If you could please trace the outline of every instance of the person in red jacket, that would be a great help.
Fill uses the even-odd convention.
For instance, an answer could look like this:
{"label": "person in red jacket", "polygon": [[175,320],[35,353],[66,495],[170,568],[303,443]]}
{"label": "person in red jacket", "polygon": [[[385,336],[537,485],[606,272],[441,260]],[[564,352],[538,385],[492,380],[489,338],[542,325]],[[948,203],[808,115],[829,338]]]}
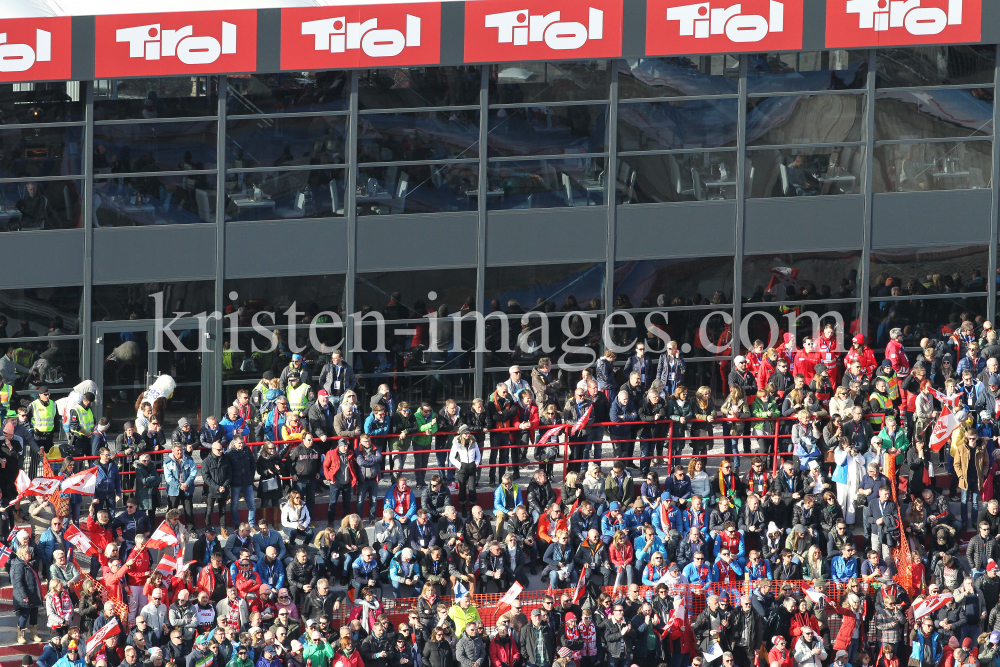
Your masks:
{"label": "person in red jacket", "polygon": [[123,565],[119,559],[114,558],[109,562],[108,571],[104,576],[101,583],[103,584],[106,590],[106,600],[111,600],[124,605],[127,593],[124,589],[125,583],[122,581],[135,562],[131,556]]}
{"label": "person in red jacket", "polygon": [[488,658],[489,662],[488,667],[512,667],[519,664],[521,656],[517,642],[513,638],[510,632],[510,619],[503,617],[496,621],[497,633],[490,642]]}
{"label": "person in red jacket", "polygon": [[[85,529],[90,539],[100,554],[104,554],[108,544],[114,542],[114,536],[108,511],[104,509],[97,510],[97,501],[95,500],[91,505],[85,525]],[[97,579],[101,564],[98,558],[91,558],[90,577]]]}
{"label": "person in red jacket", "polygon": [[336,447],[330,449],[325,456],[323,462],[323,473],[325,478],[331,486],[328,511],[328,515],[331,519],[335,516],[336,504],[338,496],[342,497],[343,516],[347,517],[351,513],[350,508],[352,493],[357,492],[359,472],[355,457],[356,452],[349,450],[347,438],[342,438],[338,442]]}
{"label": "person in red jacket", "polygon": [[135,617],[146,604],[147,600],[143,594],[143,588],[151,570],[151,566],[149,554],[145,547],[145,535],[141,533],[136,533],[134,547],[127,557],[135,563],[128,570],[126,576],[126,583],[129,588],[129,627],[134,626]]}
{"label": "person in red jacket", "polygon": [[889,360],[901,383],[907,377],[910,371],[910,364],[904,350],[903,339],[903,331],[899,328],[893,328],[890,332],[890,340],[885,349],[885,359]]}
{"label": "person in red jacket", "polygon": [[794,373],[803,375],[806,385],[810,384],[816,372],[815,368],[817,364],[821,363],[821,354],[814,350],[813,346],[814,342],[811,337],[806,337],[803,341],[803,348],[796,353],[794,363]]}
{"label": "person in red jacket", "polygon": [[838,384],[840,376],[840,369],[839,360],[841,352],[835,333],[834,325],[828,322],[824,327],[821,335],[816,341],[816,348],[820,355],[821,359],[820,363],[824,364],[828,369],[831,383],[834,387]]}
{"label": "person in red jacket", "polygon": [[244,557],[240,562],[234,582],[235,587],[244,599],[248,593],[256,594],[259,590],[263,580],[253,567],[249,557]]}
{"label": "person in red jacket", "polygon": [[766,385],[767,381],[775,371],[777,366],[778,355],[774,348],[768,348],[763,354],[754,374],[757,381],[757,386],[762,388]]}
{"label": "person in red jacket", "polygon": [[791,369],[796,355],[796,350],[794,338],[790,331],[783,334],[782,344],[778,345],[776,349],[779,358],[783,358],[787,360]]}
{"label": "person in red jacket", "polygon": [[[223,555],[218,552],[212,554],[210,565],[202,568],[197,578],[197,587],[198,591],[206,591],[211,598],[216,591],[217,586],[224,586],[228,588],[233,586],[230,571],[223,563]],[[217,577],[222,580],[217,582]],[[213,600],[217,602],[221,600]]]}
{"label": "person in red jacket", "polygon": [[794,660],[791,649],[787,649],[785,637],[776,634],[772,639],[773,646],[768,653],[768,659],[769,667],[794,667]]}
{"label": "person in red jacket", "polygon": [[861,368],[861,372],[867,381],[871,382],[873,376],[878,367],[873,351],[865,345],[865,339],[863,335],[859,334],[853,337],[852,342],[852,348],[848,352],[845,358],[845,365],[849,366],[855,361],[859,361]]}
{"label": "person in red jacket", "polygon": [[[838,651],[844,650],[848,652],[849,663],[853,664],[859,648],[865,644],[865,628],[862,622],[861,599],[853,593],[848,595],[846,606],[842,607],[828,599],[827,607],[842,616],[841,625],[833,642],[833,650]],[[858,638],[853,638],[856,627],[858,631]]]}

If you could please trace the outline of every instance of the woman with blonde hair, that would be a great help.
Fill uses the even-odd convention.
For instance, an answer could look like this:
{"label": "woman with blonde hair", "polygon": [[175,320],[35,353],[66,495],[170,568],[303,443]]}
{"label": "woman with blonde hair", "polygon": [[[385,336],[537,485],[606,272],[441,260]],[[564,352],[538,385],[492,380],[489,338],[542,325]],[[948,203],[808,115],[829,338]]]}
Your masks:
{"label": "woman with blonde hair", "polygon": [[349,577],[353,561],[361,557],[363,548],[370,546],[367,532],[363,527],[361,518],[357,513],[344,516],[340,523],[340,527],[337,531],[333,548],[339,554],[339,558],[343,565],[342,569],[341,580],[345,582]]}
{"label": "woman with blonde hair", "polygon": [[682,453],[686,440],[691,434],[691,423],[695,418],[695,410],[693,404],[688,398],[688,388],[679,384],[667,403],[667,417],[675,423],[673,427],[673,456],[678,456]]}
{"label": "woman with blonde hair", "polygon": [[632,584],[633,579],[634,550],[632,545],[629,541],[626,533],[621,530],[617,530],[613,536],[609,550],[609,559],[614,567],[622,571],[623,577],[623,584]]}
{"label": "woman with blonde hair", "polygon": [[62,636],[71,624],[74,612],[74,606],[68,590],[60,579],[50,579],[48,583],[48,591],[45,598],[45,606],[47,614],[47,625],[54,635]]}
{"label": "woman with blonde hair", "polygon": [[804,579],[810,580],[815,579],[829,579],[830,573],[828,563],[824,558],[821,550],[818,545],[813,545],[807,550],[803,565],[803,573]]}
{"label": "woman with blonde hair", "polygon": [[594,507],[599,517],[603,517],[608,507],[605,485],[604,476],[601,469],[600,463],[595,461],[590,463],[585,477],[582,482],[586,497]]}
{"label": "woman with blonde hair", "polygon": [[[297,412],[289,411],[283,424],[281,430],[281,434],[282,440],[289,441],[301,441],[306,431]],[[295,444],[289,444],[289,448],[294,448]]]}
{"label": "woman with blonde hair", "polygon": [[569,517],[573,509],[574,504],[578,502],[583,503],[587,498],[586,491],[579,480],[580,474],[576,471],[568,471],[566,475],[561,496],[560,502],[564,516]]}
{"label": "woman with blonde hair", "polygon": [[302,546],[307,546],[314,536],[314,530],[310,527],[311,519],[309,511],[302,499],[300,491],[292,490],[289,494],[287,503],[281,507],[281,521],[284,533],[288,536],[289,546],[294,547],[297,540],[301,540]]}
{"label": "woman with blonde hair", "polygon": [[710,500],[712,496],[712,486],[711,479],[708,475],[705,469],[705,459],[702,457],[694,457],[690,459],[688,466],[688,472],[691,482],[691,490],[693,495],[698,495],[702,497],[709,506],[711,504]]}
{"label": "woman with blonde hair", "polygon": [[[696,392],[694,408],[695,418],[703,423],[698,427],[692,429],[692,436],[710,438],[714,433],[713,423],[719,414],[714,405],[711,388],[707,386],[700,386]],[[706,456],[714,441],[710,439],[693,440],[693,455],[698,456]]]}
{"label": "woman with blonde hair", "polygon": [[854,402],[848,394],[848,387],[841,385],[834,390],[834,393],[830,400],[829,411],[831,416],[839,415],[844,420],[850,419],[852,410],[854,406]]}

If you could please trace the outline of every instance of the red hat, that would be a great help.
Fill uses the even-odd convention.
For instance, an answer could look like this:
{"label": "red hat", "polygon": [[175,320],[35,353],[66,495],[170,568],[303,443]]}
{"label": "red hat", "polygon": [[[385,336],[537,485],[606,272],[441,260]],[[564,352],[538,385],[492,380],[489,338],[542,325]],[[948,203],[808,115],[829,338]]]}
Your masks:
{"label": "red hat", "polygon": [[963,649],[968,651],[969,650],[973,647],[973,642],[971,638],[967,637],[963,640],[962,645]]}
{"label": "red hat", "polygon": [[987,573],[995,570],[998,568],[998,564],[992,559],[990,559],[987,564],[986,569]]}
{"label": "red hat", "polygon": [[863,335],[859,334],[853,337],[852,342],[855,344],[860,345],[864,345],[865,340]]}
{"label": "red hat", "polygon": [[329,396],[329,394],[325,389],[321,389],[317,394],[318,397]]}

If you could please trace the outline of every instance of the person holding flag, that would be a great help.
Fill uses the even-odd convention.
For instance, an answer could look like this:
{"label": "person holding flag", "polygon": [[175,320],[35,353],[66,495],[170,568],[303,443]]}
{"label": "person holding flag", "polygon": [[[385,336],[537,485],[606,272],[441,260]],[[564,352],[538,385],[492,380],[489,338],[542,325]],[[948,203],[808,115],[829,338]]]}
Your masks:
{"label": "person holding flag", "polygon": [[0,442],[0,503],[4,508],[3,515],[0,519],[0,534],[7,534],[21,518],[19,505],[20,493],[16,483],[22,467],[24,448],[24,442],[22,438],[15,434],[16,420],[8,420],[3,427],[3,438]]}

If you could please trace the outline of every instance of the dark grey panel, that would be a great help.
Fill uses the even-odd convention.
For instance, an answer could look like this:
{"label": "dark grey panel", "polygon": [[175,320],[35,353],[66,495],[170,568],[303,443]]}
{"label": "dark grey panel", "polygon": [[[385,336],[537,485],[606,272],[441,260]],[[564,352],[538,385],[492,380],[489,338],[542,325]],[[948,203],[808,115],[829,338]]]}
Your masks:
{"label": "dark grey panel", "polygon": [[915,193],[887,193],[874,195],[872,245],[875,249],[899,246],[920,246],[932,244],[989,243],[991,215],[991,192],[987,189],[982,190],[942,191]]}
{"label": "dark grey panel", "polygon": [[461,65],[464,61],[464,37],[465,7],[464,2],[441,2],[441,8],[440,61],[442,65]]}
{"label": "dark grey panel", "polygon": [[803,10],[803,50],[808,51],[824,50],[825,46],[825,30],[826,4],[825,0],[805,0]]}
{"label": "dark grey panel", "polygon": [[746,253],[796,250],[800,251],[839,248],[849,249],[862,247],[863,239],[864,215],[864,197],[860,195],[779,198],[748,200],[746,206],[744,244]]}
{"label": "dark grey panel", "polygon": [[87,80],[94,78],[95,60],[95,30],[96,20],[94,16],[74,16],[72,20],[72,27],[71,62],[73,78],[77,80]]}
{"label": "dark grey panel", "polygon": [[[347,222],[342,219],[332,220],[294,220],[270,222],[229,223],[226,229],[226,239],[225,278],[257,277],[264,275],[317,275],[347,271]],[[289,254],[284,252],[261,252],[265,248],[271,248],[268,239],[291,239],[295,261],[289,261]]]}
{"label": "dark grey panel", "polygon": [[489,213],[487,219],[486,261],[489,266],[587,261],[605,261],[607,253],[606,245],[608,218],[607,208],[603,206],[503,211]]}
{"label": "dark grey panel", "polygon": [[623,33],[622,37],[623,55],[627,57],[636,57],[645,55],[647,15],[647,5],[646,0],[625,0],[623,10]]}
{"label": "dark grey panel", "polygon": [[1000,3],[992,2],[984,2],[982,10],[981,40],[986,43],[993,43],[1000,42]]}
{"label": "dark grey panel", "polygon": [[[33,231],[21,233],[7,233],[2,236],[3,258],[0,264],[0,283],[5,288],[71,285],[82,285],[84,280],[84,229]],[[40,248],[44,257],[52,258],[52,261],[40,260],[39,253]]]}
{"label": "dark grey panel", "polygon": [[462,267],[477,266],[478,216],[474,213],[446,213],[437,215],[423,214],[388,216],[364,216],[357,219],[357,241],[356,268],[358,272],[381,270]]}
{"label": "dark grey panel", "polygon": [[616,260],[626,260],[691,255],[709,256],[735,253],[736,205],[731,201],[713,201],[710,202],[650,204],[619,206],[617,212]]}
{"label": "dark grey panel", "polygon": [[[190,224],[153,227],[105,228],[94,230],[93,280],[95,284],[115,284],[133,282],[215,279],[217,244],[215,224]],[[273,248],[267,244],[268,251],[273,253]],[[248,257],[247,261],[255,261],[254,257]]]}
{"label": "dark grey panel", "polygon": [[258,9],[257,24],[257,71],[264,72],[277,72],[280,68],[280,46],[281,12],[279,8]]}

